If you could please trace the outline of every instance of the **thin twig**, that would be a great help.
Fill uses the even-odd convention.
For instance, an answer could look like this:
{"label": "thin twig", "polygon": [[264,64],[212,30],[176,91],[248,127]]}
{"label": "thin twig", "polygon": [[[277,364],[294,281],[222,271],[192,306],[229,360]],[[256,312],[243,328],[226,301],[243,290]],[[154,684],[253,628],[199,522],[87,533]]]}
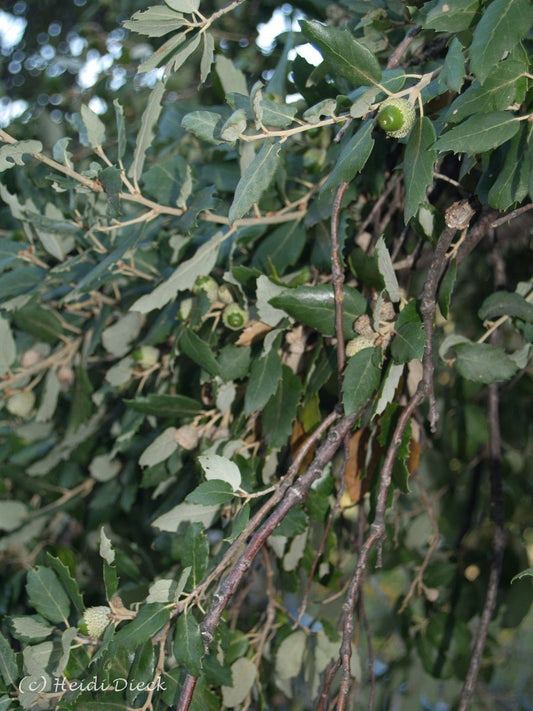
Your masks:
{"label": "thin twig", "polygon": [[331,251],[332,281],[334,290],[335,310],[335,330],[337,342],[337,362],[339,386],[342,386],[343,374],[346,358],[345,351],[343,321],[344,275],[344,271],[341,262],[339,239],[339,223],[342,200],[349,184],[343,181],[339,186],[334,200],[331,221]]}
{"label": "thin twig", "polygon": [[421,31],[421,25],[413,25],[408,31],[402,41],[390,56],[387,65],[387,69],[392,69],[398,65],[405,52],[415,37]]}
{"label": "thin twig", "polygon": [[493,228],[496,228],[502,225],[507,223],[525,213],[533,209],[533,202],[516,209],[511,212],[492,222],[490,226]]}

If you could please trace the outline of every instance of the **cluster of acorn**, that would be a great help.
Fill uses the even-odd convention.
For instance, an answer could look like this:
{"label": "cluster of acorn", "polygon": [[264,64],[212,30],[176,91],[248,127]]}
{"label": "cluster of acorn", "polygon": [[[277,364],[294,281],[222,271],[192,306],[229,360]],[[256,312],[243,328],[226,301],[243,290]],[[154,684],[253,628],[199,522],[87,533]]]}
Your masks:
{"label": "cluster of acorn", "polygon": [[211,304],[219,303],[222,308],[221,316],[224,326],[232,330],[241,330],[248,323],[249,319],[248,311],[235,302],[230,288],[226,285],[218,285],[214,278],[210,276],[201,276],[197,278],[193,288],[193,293],[197,294],[204,291]]}

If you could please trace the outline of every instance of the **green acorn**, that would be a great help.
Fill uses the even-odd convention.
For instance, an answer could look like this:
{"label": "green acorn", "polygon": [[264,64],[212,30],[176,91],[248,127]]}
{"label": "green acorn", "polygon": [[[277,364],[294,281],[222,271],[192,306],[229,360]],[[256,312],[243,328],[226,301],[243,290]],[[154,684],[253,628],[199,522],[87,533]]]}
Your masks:
{"label": "green acorn", "polygon": [[222,313],[222,321],[226,327],[232,330],[240,330],[246,325],[249,319],[249,315],[247,311],[235,303],[233,303],[226,306]]}
{"label": "green acorn", "polygon": [[218,285],[216,281],[210,276],[198,276],[196,279],[192,289],[193,293],[197,295],[203,290],[211,303],[217,299]]}
{"label": "green acorn", "polygon": [[387,136],[394,138],[402,138],[408,134],[414,123],[416,114],[414,107],[408,100],[397,98],[389,98],[382,103],[378,113],[377,120],[380,127],[386,132]]}

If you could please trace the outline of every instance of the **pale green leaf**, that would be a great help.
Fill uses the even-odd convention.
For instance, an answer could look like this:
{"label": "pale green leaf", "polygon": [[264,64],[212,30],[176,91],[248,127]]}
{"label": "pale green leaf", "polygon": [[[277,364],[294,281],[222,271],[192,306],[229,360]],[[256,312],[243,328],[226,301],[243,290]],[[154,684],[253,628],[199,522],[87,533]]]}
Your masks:
{"label": "pale green leaf", "polygon": [[195,504],[183,503],[173,508],[155,519],[151,524],[162,531],[177,532],[182,523],[191,522],[196,522],[201,523],[207,528],[211,525],[219,510],[219,505],[205,506]]}
{"label": "pale green leaf", "polygon": [[240,706],[248,696],[255,682],[258,672],[257,667],[252,661],[245,657],[241,657],[234,662],[231,667],[231,671],[233,682],[233,686],[222,686],[222,696],[225,708],[235,708]]}
{"label": "pale green leaf", "polygon": [[276,674],[282,679],[291,679],[298,675],[303,661],[303,657],[308,641],[306,633],[302,630],[298,630],[285,638],[281,643],[277,651],[276,658]]}
{"label": "pale green leaf", "polygon": [[172,73],[177,71],[185,62],[188,58],[199,46],[202,38],[200,34],[196,34],[181,47],[172,57],[167,63],[165,69],[165,77],[168,77]]}
{"label": "pale green leaf", "polygon": [[139,460],[140,467],[153,466],[161,462],[166,460],[177,450],[178,446],[176,439],[176,427],[169,427],[162,432],[143,452]]}
{"label": "pale green leaf", "polygon": [[203,49],[200,67],[200,83],[204,84],[208,77],[211,69],[211,66],[214,60],[214,47],[215,45],[213,36],[208,32],[203,33]]}
{"label": "pale green leaf", "polygon": [[203,470],[207,480],[216,479],[229,483],[234,491],[238,489],[241,485],[241,474],[239,469],[236,464],[226,457],[214,454],[209,454],[198,457],[198,460]]}
{"label": "pale green leaf", "polygon": [[325,99],[306,109],[303,115],[303,119],[307,122],[313,124],[317,123],[324,117],[330,117],[335,116],[337,102],[333,99]]}
{"label": "pale green leaf", "polygon": [[137,311],[141,313],[147,313],[155,309],[160,309],[175,298],[178,292],[192,288],[197,277],[208,274],[215,265],[220,246],[227,238],[230,233],[219,231],[198,249],[190,259],[180,264],[173,274],[167,279],[156,287],[152,292],[139,298],[130,308],[133,311]]}
{"label": "pale green leaf", "polygon": [[105,141],[105,125],[95,112],[83,103],[80,110],[81,117],[86,131],[88,142],[91,148],[97,148],[102,146]]}
{"label": "pale green leaf", "polygon": [[470,48],[470,67],[475,76],[483,83],[495,65],[509,52],[514,48],[521,39],[527,35],[533,22],[533,7],[530,0],[495,0],[486,7],[475,30]]}
{"label": "pale green leaf", "polygon": [[245,130],[247,126],[247,119],[245,109],[239,108],[229,116],[220,129],[220,137],[225,141],[232,143],[236,141]]}
{"label": "pale green leaf", "polygon": [[228,218],[231,223],[243,216],[254,204],[258,202],[261,196],[271,183],[279,163],[281,146],[280,142],[265,142],[259,151],[243,173],[237,185],[233,202],[230,208]]}
{"label": "pale green leaf", "polygon": [[9,321],[0,316],[0,376],[4,375],[14,361],[16,356],[16,345],[11,330]]}
{"label": "pale green leaf", "polygon": [[27,519],[28,513],[28,508],[25,503],[18,501],[0,501],[0,530],[7,531],[12,531],[16,529]]}
{"label": "pale green leaf", "polygon": [[100,529],[100,536],[99,553],[106,563],[111,566],[115,560],[115,552],[111,541],[107,535],[103,526]]}
{"label": "pale green leaf", "polygon": [[17,165],[24,165],[23,156],[41,152],[43,147],[41,142],[36,140],[24,140],[11,144],[5,144],[0,147],[0,173]]}
{"label": "pale green leaf", "polygon": [[501,111],[486,114],[474,115],[439,137],[433,147],[440,152],[451,151],[455,153],[464,153],[471,155],[488,151],[500,145],[514,136],[520,128],[520,122],[509,112]]}
{"label": "pale green leaf", "polygon": [[248,96],[247,81],[245,75],[240,69],[236,68],[233,62],[229,58],[222,54],[217,54],[215,62],[216,70],[222,86],[223,91],[226,95],[234,93]]}
{"label": "pale green leaf", "polygon": [[202,140],[206,141],[218,146],[221,142],[219,138],[215,136],[215,131],[222,118],[220,114],[210,111],[194,111],[187,114],[183,117],[181,126]]}
{"label": "pale green leaf", "polygon": [[155,69],[178,47],[185,42],[187,35],[184,33],[177,33],[170,38],[151,55],[138,66],[137,70],[137,74],[149,72]]}
{"label": "pale green leaf", "polygon": [[184,25],[184,18],[174,10],[168,8],[163,5],[151,6],[144,10],[138,11],[133,14],[130,20],[127,20],[123,23],[126,28],[139,34],[151,37],[160,37],[170,32],[174,32],[179,29]]}
{"label": "pale green leaf", "polygon": [[42,640],[50,636],[54,631],[54,627],[44,623],[32,616],[11,616],[10,623],[14,636],[18,639],[26,642]]}
{"label": "pale green leaf", "polygon": [[187,14],[191,14],[198,11],[200,4],[200,0],[165,0],[166,4],[175,11],[182,12]]}
{"label": "pale green leaf", "polygon": [[373,85],[379,83],[381,76],[380,64],[374,54],[366,47],[357,41],[349,30],[321,24],[321,22],[304,20],[300,22],[303,34],[318,48],[327,62],[331,65],[333,69],[356,85]]}
{"label": "pale green leaf", "polygon": [[394,303],[399,302],[400,298],[400,293],[399,286],[392,262],[389,251],[382,235],[376,245],[375,251],[377,256],[378,268],[380,273],[383,278],[384,284],[390,299]]}
{"label": "pale green leaf", "polygon": [[150,95],[142,117],[141,124],[137,137],[132,164],[128,171],[128,176],[135,181],[139,180],[143,170],[146,152],[152,142],[154,129],[157,123],[162,107],[161,103],[165,90],[165,84],[162,82],[158,82]]}
{"label": "pale green leaf", "polygon": [[436,151],[431,148],[435,141],[435,130],[429,118],[425,117],[417,118],[408,138],[404,159],[404,180],[406,195],[404,209],[404,219],[406,223],[416,214],[420,205],[425,200],[427,188],[433,183],[433,171],[436,160]]}
{"label": "pale green leaf", "polygon": [[382,414],[389,403],[394,402],[397,388],[404,370],[404,364],[398,364],[391,362],[388,367],[387,372],[382,384],[379,397],[374,408],[374,416]]}

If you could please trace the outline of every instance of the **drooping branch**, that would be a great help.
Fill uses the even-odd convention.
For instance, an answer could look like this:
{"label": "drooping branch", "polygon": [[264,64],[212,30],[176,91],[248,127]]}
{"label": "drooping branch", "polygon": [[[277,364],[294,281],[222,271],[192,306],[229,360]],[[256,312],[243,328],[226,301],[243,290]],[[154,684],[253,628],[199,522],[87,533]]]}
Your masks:
{"label": "drooping branch", "polygon": [[[456,232],[455,226],[449,226],[444,230],[436,247],[423,289],[420,307],[426,338],[423,360],[423,376],[415,393],[400,415],[386,453],[381,473],[374,520],[370,527],[370,531],[361,548],[356,566],[351,577],[342,611],[342,639],[339,659],[332,661],[326,670],[324,684],[316,711],[324,711],[327,707],[330,689],[334,678],[341,664],[344,668],[348,668],[351,655],[354,610],[358,600],[367,569],[370,553],[376,545],[380,546],[385,537],[385,518],[387,497],[390,486],[394,461],[404,433],[411,417],[416,409],[424,399],[430,397],[430,425],[435,426],[437,414],[435,407],[432,403],[434,365],[433,342],[433,324],[436,308],[436,299],[439,283],[447,264],[447,253]],[[337,707],[341,711],[345,708],[352,680],[343,674]]]}
{"label": "drooping branch", "polygon": [[[285,492],[283,499],[277,507],[255,533],[226,578],[222,581],[212,599],[210,608],[200,626],[203,641],[206,648],[210,645],[223,612],[258,554],[262,549],[270,535],[293,507],[305,501],[313,483],[322,475],[324,468],[332,459],[349,431],[362,413],[358,412],[344,417],[329,431],[325,440],[318,450],[310,466]],[[177,706],[175,711],[188,711],[198,678],[187,674]]]}

